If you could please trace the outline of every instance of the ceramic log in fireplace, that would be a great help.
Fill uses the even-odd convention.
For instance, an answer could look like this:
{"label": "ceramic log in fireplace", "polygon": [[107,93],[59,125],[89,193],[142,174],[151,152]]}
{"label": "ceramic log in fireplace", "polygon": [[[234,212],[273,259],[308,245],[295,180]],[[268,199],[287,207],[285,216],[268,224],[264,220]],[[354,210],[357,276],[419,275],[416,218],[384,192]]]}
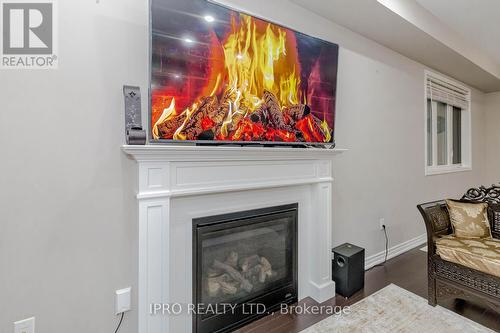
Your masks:
{"label": "ceramic log in fireplace", "polygon": [[[283,303],[289,304],[297,301],[297,204],[291,204],[254,210],[193,219],[193,302],[200,310],[193,318],[193,331],[198,333],[211,332],[224,332],[232,330],[258,318],[276,309]],[[219,309],[214,312],[202,310],[212,308]],[[233,306],[221,306],[225,304]]]}

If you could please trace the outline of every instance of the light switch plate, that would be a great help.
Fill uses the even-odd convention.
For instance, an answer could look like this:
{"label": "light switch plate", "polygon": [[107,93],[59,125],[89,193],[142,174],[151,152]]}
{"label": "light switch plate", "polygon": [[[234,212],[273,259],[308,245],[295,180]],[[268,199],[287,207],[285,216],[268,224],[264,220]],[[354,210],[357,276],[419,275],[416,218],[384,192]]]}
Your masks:
{"label": "light switch plate", "polygon": [[116,290],[115,295],[115,314],[119,314],[123,312],[129,311],[131,308],[131,287],[127,287],[127,288]]}
{"label": "light switch plate", "polygon": [[31,317],[26,319],[14,322],[14,332],[17,333],[35,333],[35,317]]}

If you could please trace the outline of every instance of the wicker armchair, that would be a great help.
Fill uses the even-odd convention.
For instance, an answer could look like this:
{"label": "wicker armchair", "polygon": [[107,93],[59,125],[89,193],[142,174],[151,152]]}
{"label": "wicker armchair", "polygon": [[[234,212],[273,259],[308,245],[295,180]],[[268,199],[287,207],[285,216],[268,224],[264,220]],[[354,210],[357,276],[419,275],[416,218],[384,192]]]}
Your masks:
{"label": "wicker armchair", "polygon": [[[450,298],[468,299],[473,298],[479,298],[497,312],[500,308],[500,278],[495,276],[466,267],[462,265],[443,260],[436,252],[435,240],[442,236],[452,234],[451,224],[445,201],[437,201],[423,204],[417,206],[423,217],[427,229],[428,249],[428,303],[434,307],[439,300]],[[463,200],[478,202],[486,202],[490,204],[500,204],[500,186],[493,186],[489,188],[482,187],[470,190],[463,196]],[[500,238],[500,225],[497,218],[491,218],[490,221],[493,238]]]}

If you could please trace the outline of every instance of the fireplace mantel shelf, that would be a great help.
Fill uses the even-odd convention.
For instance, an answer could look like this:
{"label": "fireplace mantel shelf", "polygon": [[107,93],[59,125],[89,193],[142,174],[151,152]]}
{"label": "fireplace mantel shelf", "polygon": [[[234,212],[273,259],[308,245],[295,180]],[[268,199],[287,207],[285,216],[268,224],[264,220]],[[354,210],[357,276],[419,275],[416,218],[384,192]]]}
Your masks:
{"label": "fireplace mantel shelf", "polygon": [[122,150],[133,159],[141,162],[146,161],[220,161],[237,160],[241,161],[248,160],[303,160],[328,159],[347,150],[348,149],[298,148],[274,147],[262,147],[214,146],[178,145],[146,145],[142,146],[136,145],[123,145]]}

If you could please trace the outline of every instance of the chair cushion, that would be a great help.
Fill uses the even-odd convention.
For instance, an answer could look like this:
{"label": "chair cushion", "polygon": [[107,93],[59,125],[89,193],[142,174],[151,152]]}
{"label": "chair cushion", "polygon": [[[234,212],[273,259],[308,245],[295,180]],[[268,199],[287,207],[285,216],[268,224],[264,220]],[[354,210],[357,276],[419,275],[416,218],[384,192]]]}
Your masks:
{"label": "chair cushion", "polygon": [[446,200],[447,205],[453,230],[456,237],[471,238],[491,238],[491,232],[488,217],[488,203],[473,203],[450,200]]}
{"label": "chair cushion", "polygon": [[436,240],[436,253],[444,260],[452,262],[495,276],[500,277],[500,240],[492,238],[471,239],[461,238],[450,235],[444,236]]}

